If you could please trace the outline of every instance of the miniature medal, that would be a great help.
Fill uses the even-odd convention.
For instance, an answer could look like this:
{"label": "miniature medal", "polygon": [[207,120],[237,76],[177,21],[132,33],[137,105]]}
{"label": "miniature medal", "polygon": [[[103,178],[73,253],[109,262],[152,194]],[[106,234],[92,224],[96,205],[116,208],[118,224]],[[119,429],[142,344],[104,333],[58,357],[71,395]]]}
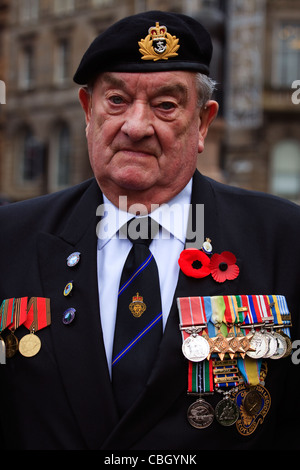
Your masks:
{"label": "miniature medal", "polygon": [[214,419],[214,410],[212,406],[207,402],[204,399],[200,398],[189,407],[187,413],[187,418],[190,424],[194,427],[198,429],[203,429],[211,425]]}

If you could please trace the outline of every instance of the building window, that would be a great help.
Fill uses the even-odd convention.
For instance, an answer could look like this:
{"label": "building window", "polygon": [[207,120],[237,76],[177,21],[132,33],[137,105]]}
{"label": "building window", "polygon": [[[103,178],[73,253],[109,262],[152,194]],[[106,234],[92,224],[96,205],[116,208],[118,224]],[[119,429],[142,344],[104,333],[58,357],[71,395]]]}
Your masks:
{"label": "building window", "polygon": [[273,58],[273,72],[272,77],[273,85],[277,87],[290,88],[293,81],[299,78],[300,62],[300,22],[285,21],[280,23],[275,29],[275,33],[274,44],[275,48]]}
{"label": "building window", "polygon": [[39,0],[22,0],[20,1],[19,2],[19,15],[20,21],[21,23],[25,23],[34,21],[34,22],[38,20],[39,18]]}
{"label": "building window", "polygon": [[299,200],[300,196],[300,144],[297,140],[289,139],[287,140],[283,140],[276,144],[273,150],[271,160],[271,193],[293,200]]}
{"label": "building window", "polygon": [[92,2],[93,6],[97,7],[104,6],[108,6],[113,5],[114,1],[115,0],[92,0]]}
{"label": "building window", "polygon": [[24,89],[29,89],[33,87],[35,78],[34,63],[34,49],[32,45],[27,45],[22,49],[21,60],[19,82],[20,87]]}
{"label": "building window", "polygon": [[58,132],[58,150],[57,173],[56,177],[57,181],[57,187],[63,187],[68,186],[70,182],[70,148],[71,144],[70,137],[70,131],[68,125],[62,125]]}
{"label": "building window", "polygon": [[69,186],[71,182],[71,135],[69,126],[65,123],[59,123],[54,127],[53,138],[50,143],[49,163],[48,172],[48,181],[49,191],[52,192]]}
{"label": "building window", "polygon": [[63,83],[69,78],[70,72],[70,42],[67,38],[63,38],[58,42],[57,49],[57,55],[55,63],[55,81],[58,83]]}
{"label": "building window", "polygon": [[71,13],[74,11],[75,5],[75,1],[73,0],[54,0],[54,13],[58,15],[61,15]]}
{"label": "building window", "polygon": [[43,151],[42,146],[37,140],[30,129],[26,129],[22,134],[21,141],[21,150],[20,155],[21,159],[21,163],[20,167],[21,171],[21,180],[25,183],[30,183],[34,182],[41,176],[43,169]]}

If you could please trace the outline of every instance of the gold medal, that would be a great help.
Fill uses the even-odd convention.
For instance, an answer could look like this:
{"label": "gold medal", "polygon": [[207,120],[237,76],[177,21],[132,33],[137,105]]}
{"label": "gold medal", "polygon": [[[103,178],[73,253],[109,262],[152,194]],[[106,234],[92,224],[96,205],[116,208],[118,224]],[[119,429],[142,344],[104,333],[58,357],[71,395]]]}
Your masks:
{"label": "gold medal", "polygon": [[36,355],[40,350],[41,346],[41,342],[38,336],[36,336],[33,332],[29,334],[28,334],[21,339],[19,343],[19,352],[25,357],[32,357]]}

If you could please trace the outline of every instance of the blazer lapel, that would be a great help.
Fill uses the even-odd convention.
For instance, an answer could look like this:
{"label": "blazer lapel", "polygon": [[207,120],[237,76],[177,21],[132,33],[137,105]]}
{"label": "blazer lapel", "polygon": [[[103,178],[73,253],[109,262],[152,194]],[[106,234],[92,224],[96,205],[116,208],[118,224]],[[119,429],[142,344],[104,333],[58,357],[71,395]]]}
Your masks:
{"label": "blazer lapel", "polygon": [[[59,237],[43,233],[39,234],[38,245],[41,278],[44,290],[44,295],[50,298],[51,305],[52,323],[49,329],[54,347],[54,351],[66,392],[88,446],[95,449],[109,430],[112,429],[117,420],[116,410],[112,397],[111,387],[102,336],[99,311],[97,273],[97,263],[96,208],[101,202],[101,194],[96,183],[93,183],[83,196],[63,232]],[[67,325],[62,322],[64,311],[73,307],[76,311],[74,321]],[[68,267],[66,261],[69,254],[80,251],[80,260],[78,264],[72,267]],[[73,281],[73,290],[69,296],[63,296],[63,289],[69,281]]]}
{"label": "blazer lapel", "polygon": [[[230,283],[218,284],[210,276],[201,280],[185,276],[180,272],[171,310],[168,319],[164,335],[161,344],[157,360],[144,392],[116,427],[102,447],[104,449],[128,449],[142,436],[153,427],[175,402],[182,393],[186,393],[187,387],[187,362],[181,351],[182,339],[179,327],[179,317],[176,298],[185,296],[224,295],[237,288],[238,278]],[[194,179],[192,198],[192,206],[194,211],[196,204],[204,204],[205,213],[204,228],[204,236],[210,238],[213,243],[214,252],[219,252],[224,250],[220,236],[218,210],[214,193],[208,181],[196,172]]]}

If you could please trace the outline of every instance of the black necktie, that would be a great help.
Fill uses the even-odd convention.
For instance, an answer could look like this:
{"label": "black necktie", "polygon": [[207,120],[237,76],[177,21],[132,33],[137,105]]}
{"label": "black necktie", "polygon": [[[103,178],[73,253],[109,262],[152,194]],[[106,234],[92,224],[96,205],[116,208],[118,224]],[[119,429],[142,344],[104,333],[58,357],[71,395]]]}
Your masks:
{"label": "black necktie", "polygon": [[113,351],[112,368],[112,383],[116,401],[121,415],[128,409],[145,386],[156,356],[162,335],[162,313],[158,272],[155,260],[149,248],[151,241],[151,227],[153,239],[153,221],[149,218],[142,218],[138,219],[132,219],[126,227],[128,231],[127,236],[133,244],[123,268],[120,284]]}

